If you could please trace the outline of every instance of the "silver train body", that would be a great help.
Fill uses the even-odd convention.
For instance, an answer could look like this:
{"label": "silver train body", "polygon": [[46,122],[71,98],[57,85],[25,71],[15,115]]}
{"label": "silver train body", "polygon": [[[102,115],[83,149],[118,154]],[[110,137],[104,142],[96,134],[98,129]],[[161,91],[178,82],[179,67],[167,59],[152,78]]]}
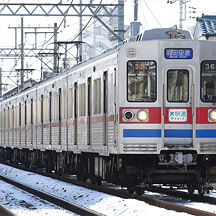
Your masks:
{"label": "silver train body", "polygon": [[48,172],[77,174],[78,179],[84,180],[89,178],[94,182],[100,182],[106,180],[126,186],[130,188],[136,185],[157,184],[185,184],[190,188],[207,189],[207,185],[216,182],[216,102],[214,98],[210,100],[205,99],[208,84],[213,86],[213,92],[216,96],[216,43],[212,41],[205,41],[193,40],[185,30],[181,32],[187,35],[187,39],[166,39],[165,29],[156,29],[139,35],[136,41],[125,43],[90,60],[79,64],[57,76],[46,80],[1,101],[0,155],[2,159],[16,163],[20,162],[32,167],[45,167]]}

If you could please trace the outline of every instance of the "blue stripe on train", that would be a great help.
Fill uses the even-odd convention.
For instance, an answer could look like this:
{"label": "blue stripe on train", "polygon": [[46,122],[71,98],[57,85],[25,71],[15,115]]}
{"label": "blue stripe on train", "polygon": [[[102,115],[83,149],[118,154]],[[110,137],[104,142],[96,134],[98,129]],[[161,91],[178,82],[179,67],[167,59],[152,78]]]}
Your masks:
{"label": "blue stripe on train", "polygon": [[[139,138],[143,137],[148,138],[160,138],[161,136],[161,129],[123,129],[123,137],[135,137]],[[192,138],[193,133],[192,130],[176,129],[165,129],[164,134],[165,132],[165,138]],[[196,138],[216,138],[216,130],[212,129],[208,129],[210,130],[196,130]]]}
{"label": "blue stripe on train", "polygon": [[203,129],[201,130],[196,130],[196,138],[216,138],[216,130],[212,129],[205,130]]}
{"label": "blue stripe on train", "polygon": [[165,138],[192,138],[192,134],[193,134],[192,130],[176,129],[165,129],[164,134],[165,132],[164,136],[165,134]]}
{"label": "blue stripe on train", "polygon": [[152,138],[152,137],[156,138],[160,138],[161,136],[161,129],[123,129],[123,137],[147,137],[145,138],[149,137]]}

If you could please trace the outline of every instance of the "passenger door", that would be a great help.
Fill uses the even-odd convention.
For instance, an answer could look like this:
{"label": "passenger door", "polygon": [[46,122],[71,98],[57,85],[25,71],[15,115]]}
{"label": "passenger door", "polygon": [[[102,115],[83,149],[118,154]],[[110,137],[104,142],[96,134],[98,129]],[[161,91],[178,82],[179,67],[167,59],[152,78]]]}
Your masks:
{"label": "passenger door", "polygon": [[192,70],[189,68],[179,68],[177,69],[173,68],[169,68],[165,70],[163,94],[164,94],[163,103],[163,107],[164,125],[163,129],[164,147],[185,146],[189,147],[193,145],[193,122],[192,118],[193,116],[192,112],[193,112],[192,108],[193,104],[192,91],[193,86],[192,79]]}

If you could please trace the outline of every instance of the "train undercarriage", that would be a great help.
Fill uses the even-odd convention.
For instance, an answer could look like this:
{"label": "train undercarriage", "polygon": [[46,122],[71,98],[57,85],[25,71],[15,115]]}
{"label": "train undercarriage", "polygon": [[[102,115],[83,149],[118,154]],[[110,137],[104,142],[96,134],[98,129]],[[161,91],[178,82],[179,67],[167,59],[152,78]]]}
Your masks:
{"label": "train undercarriage", "polygon": [[103,181],[107,181],[116,184],[127,187],[130,192],[137,191],[139,192],[144,190],[144,188],[154,185],[181,186],[187,187],[189,193],[193,193],[196,189],[202,195],[212,189],[211,183],[216,183],[216,155],[196,155],[195,152],[190,152],[193,157],[193,162],[189,164],[180,164],[173,162],[172,158],[173,152],[159,155],[119,155],[101,156],[97,154],[88,153],[74,154],[71,152],[59,152],[48,150],[44,151],[13,148],[0,148],[0,160],[15,164],[22,164],[32,169],[44,168],[49,173],[54,173],[57,175],[76,175],[78,180],[85,181],[89,178],[92,183],[99,184]]}

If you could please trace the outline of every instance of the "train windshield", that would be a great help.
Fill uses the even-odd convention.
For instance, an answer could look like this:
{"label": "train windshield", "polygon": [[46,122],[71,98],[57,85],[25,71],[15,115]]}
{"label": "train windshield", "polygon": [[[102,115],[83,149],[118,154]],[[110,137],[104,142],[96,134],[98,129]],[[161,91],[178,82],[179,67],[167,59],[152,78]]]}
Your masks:
{"label": "train windshield", "polygon": [[127,78],[128,90],[128,94],[127,98],[129,102],[155,102],[157,98],[156,91],[157,93],[157,87],[156,66],[156,62],[154,61],[147,61],[141,60],[139,61],[128,61],[127,66]]}
{"label": "train windshield", "polygon": [[167,85],[168,92],[167,90],[168,97],[167,97],[169,102],[187,102],[189,99],[189,71],[184,69],[169,69],[167,73]]}
{"label": "train windshield", "polygon": [[203,61],[201,65],[201,100],[204,102],[216,102],[216,61]]}

